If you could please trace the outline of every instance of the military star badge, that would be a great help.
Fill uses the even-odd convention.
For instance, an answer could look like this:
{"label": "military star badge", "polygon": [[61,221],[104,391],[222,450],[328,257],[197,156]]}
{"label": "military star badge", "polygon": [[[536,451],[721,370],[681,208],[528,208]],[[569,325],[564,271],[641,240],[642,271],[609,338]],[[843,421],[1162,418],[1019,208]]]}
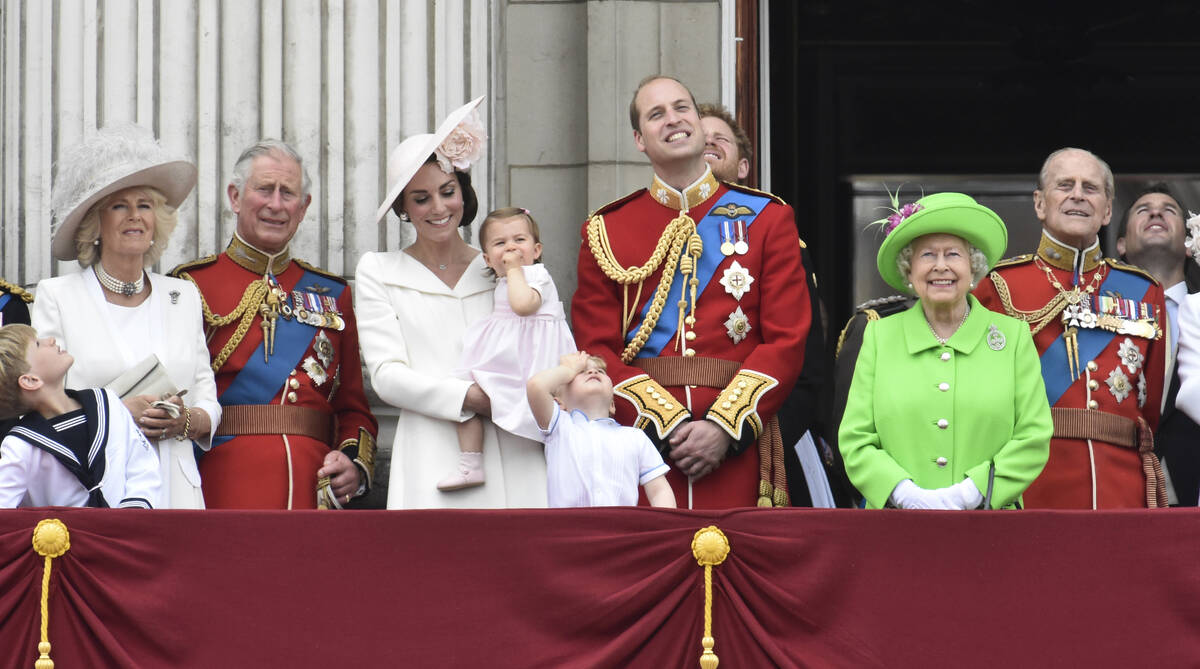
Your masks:
{"label": "military star badge", "polygon": [[321,362],[321,366],[329,367],[333,360],[333,347],[331,341],[322,329],[318,334],[314,341],[313,348]]}
{"label": "military star badge", "polygon": [[1138,407],[1140,408],[1144,407],[1147,397],[1147,386],[1144,373],[1139,373],[1137,386],[1138,396]]}
{"label": "military star badge", "polygon": [[311,378],[315,385],[320,386],[324,384],[328,378],[327,371],[312,356],[308,356],[303,360],[302,367],[310,378]]}
{"label": "military star badge", "polygon": [[735,345],[746,338],[747,334],[752,328],[746,316],[739,306],[731,313],[725,323],[727,330],[727,334]]}
{"label": "military star badge", "polygon": [[1119,357],[1130,374],[1135,374],[1142,367],[1144,360],[1144,356],[1134,343],[1127,336],[1119,346],[1118,353]]}
{"label": "military star badge", "polygon": [[742,267],[739,262],[735,260],[729,267],[723,271],[723,276],[719,283],[724,286],[726,292],[732,295],[736,300],[740,300],[745,293],[749,291],[754,279],[746,268]]}
{"label": "military star badge", "polygon": [[1119,366],[1111,371],[1106,381],[1110,391],[1119,404],[1130,395],[1133,389],[1129,379]]}

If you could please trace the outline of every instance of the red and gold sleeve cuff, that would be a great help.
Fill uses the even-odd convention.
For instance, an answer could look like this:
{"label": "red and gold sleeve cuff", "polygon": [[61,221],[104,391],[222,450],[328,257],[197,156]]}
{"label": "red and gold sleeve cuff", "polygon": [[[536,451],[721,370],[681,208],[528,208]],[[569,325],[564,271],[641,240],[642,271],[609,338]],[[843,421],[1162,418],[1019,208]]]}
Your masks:
{"label": "red and gold sleeve cuff", "polygon": [[765,393],[778,385],[778,381],[771,376],[747,369],[741,369],[725,388],[711,406],[705,418],[714,421],[736,441],[753,441],[762,433],[763,422],[757,411],[759,401]]}
{"label": "red and gold sleeve cuff", "polygon": [[650,376],[643,374],[628,379],[614,387],[614,394],[631,402],[638,411],[637,427],[644,430],[652,424],[659,440],[664,439],[678,425],[689,418],[689,413],[686,407]]}

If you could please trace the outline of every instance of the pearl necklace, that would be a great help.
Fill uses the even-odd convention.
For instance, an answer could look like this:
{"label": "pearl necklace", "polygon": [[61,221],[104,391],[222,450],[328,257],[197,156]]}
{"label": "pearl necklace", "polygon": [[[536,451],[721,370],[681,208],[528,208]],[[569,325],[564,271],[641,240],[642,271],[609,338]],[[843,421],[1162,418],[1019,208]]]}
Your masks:
{"label": "pearl necklace", "polygon": [[962,319],[951,335],[945,338],[939,336],[932,323],[927,320],[927,324],[929,327],[931,332],[940,345],[945,346],[947,342],[959,328],[961,328],[965,322],[970,312],[970,307],[968,303],[965,309]]}
{"label": "pearl necklace", "polygon": [[97,278],[103,287],[113,293],[123,295],[127,297],[135,295],[141,292],[144,288],[144,271],[134,282],[126,282],[112,276],[105,271],[100,263],[96,263],[93,267]]}

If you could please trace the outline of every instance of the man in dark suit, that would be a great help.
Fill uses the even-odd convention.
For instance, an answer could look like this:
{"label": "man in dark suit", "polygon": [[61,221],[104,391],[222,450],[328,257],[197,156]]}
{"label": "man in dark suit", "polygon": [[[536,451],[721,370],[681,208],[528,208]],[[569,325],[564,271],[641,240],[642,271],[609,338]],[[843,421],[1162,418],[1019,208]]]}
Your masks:
{"label": "man in dark suit", "polygon": [[1172,505],[1196,506],[1200,492],[1200,427],[1182,411],[1175,410],[1175,401],[1180,382],[1175,361],[1178,348],[1178,310],[1187,294],[1200,290],[1200,267],[1190,261],[1185,242],[1186,233],[1185,218],[1187,210],[1164,183],[1151,183],[1144,188],[1125,212],[1118,229],[1117,251],[1128,262],[1146,270],[1163,284],[1170,325],[1168,335],[1167,384],[1158,431],[1155,435],[1155,450],[1162,462],[1170,480],[1168,492]]}

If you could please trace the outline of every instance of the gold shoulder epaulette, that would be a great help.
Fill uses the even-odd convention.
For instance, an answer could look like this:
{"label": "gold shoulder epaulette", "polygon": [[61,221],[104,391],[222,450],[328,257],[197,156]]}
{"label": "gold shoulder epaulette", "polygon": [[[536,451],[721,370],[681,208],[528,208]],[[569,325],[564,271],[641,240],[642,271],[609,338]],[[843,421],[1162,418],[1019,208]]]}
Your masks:
{"label": "gold shoulder epaulette", "polygon": [[642,188],[627,195],[612,201],[598,208],[589,215],[589,219],[597,215],[601,215],[607,213],[616,209],[627,202],[644,193],[648,189]]}
{"label": "gold shoulder epaulette", "polygon": [[1143,277],[1151,281],[1156,284],[1159,284],[1159,281],[1144,269],[1140,267],[1128,264],[1112,258],[1103,259],[1113,268],[1133,273]]}
{"label": "gold shoulder epaulette", "polygon": [[787,204],[783,199],[772,193],[740,184],[724,182],[732,189],[767,197],[778,204]]}
{"label": "gold shoulder epaulette", "polygon": [[213,264],[218,258],[218,254],[213,254],[180,264],[168,272],[168,276],[182,279],[181,274],[188,271]]}
{"label": "gold shoulder epaulette", "polygon": [[1001,260],[997,262],[993,269],[997,269],[1024,264],[1032,261],[1036,255],[1032,254],[1023,254],[1017,256]]}
{"label": "gold shoulder epaulette", "polygon": [[293,258],[293,261],[297,263],[301,268],[324,277],[338,282],[343,284],[347,283],[346,279],[339,275],[330,272],[299,259]]}
{"label": "gold shoulder epaulette", "polygon": [[28,292],[22,287],[0,278],[0,288],[21,299],[26,303],[30,303],[34,300],[32,293]]}

